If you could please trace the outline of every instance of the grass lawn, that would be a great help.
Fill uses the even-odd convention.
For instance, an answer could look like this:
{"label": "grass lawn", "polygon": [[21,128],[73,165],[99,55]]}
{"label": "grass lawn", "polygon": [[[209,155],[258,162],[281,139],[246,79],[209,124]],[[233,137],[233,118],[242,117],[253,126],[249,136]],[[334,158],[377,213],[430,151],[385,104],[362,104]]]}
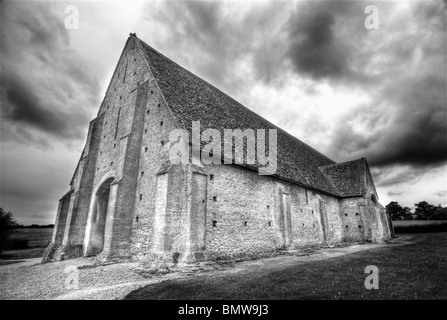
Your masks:
{"label": "grass lawn", "polygon": [[[201,276],[194,276],[185,279],[169,280],[141,288],[127,295],[125,299],[272,299],[447,299],[447,233],[415,234],[416,243],[401,246],[393,245],[355,253],[320,261],[297,263],[296,265],[265,267],[233,273],[228,271],[207,273]],[[364,271],[367,265],[376,265],[379,270],[379,290],[367,290],[364,285],[367,275]]]}

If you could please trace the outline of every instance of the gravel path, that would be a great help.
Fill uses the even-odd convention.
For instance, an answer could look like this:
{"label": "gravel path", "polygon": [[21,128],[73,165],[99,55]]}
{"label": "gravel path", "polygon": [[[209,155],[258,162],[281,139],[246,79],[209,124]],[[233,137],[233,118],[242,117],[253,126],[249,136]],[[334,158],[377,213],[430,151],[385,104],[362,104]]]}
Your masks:
{"label": "gravel path", "polygon": [[[0,265],[0,299],[121,299],[132,291],[141,287],[170,279],[183,278],[189,275],[184,273],[172,273],[146,278],[133,270],[139,266],[137,262],[120,263],[94,267],[90,267],[93,263],[93,258],[80,258],[41,265],[40,258],[22,260],[18,263]],[[297,264],[338,257],[351,253],[377,248],[384,245],[367,244],[363,245],[354,245],[342,248],[324,249],[317,251],[309,256],[284,256],[237,263],[234,268],[221,271],[210,271],[222,274],[253,270],[255,273],[257,268],[272,268],[281,265]],[[404,245],[412,241],[411,237],[402,236],[393,241],[394,245]],[[70,282],[78,272],[78,289],[73,288],[74,282]],[[204,273],[199,273],[192,276],[200,276]]]}

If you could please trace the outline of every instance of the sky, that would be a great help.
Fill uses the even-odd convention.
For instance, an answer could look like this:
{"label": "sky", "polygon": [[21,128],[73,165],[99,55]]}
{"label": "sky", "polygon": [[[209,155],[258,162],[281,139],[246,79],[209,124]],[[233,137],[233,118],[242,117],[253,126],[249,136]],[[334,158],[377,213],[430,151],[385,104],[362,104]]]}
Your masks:
{"label": "sky", "polygon": [[[383,206],[394,200],[411,208],[420,201],[447,206],[446,23],[446,2],[441,0],[411,1],[357,1],[36,1],[1,1],[0,162],[0,207],[12,212],[20,224],[54,224],[59,199],[69,190],[69,183],[85,143],[89,122],[95,118],[118,59],[130,32],[173,60],[228,94],[249,108],[336,161],[341,162],[366,157]],[[379,28],[369,29],[364,25],[371,12],[364,13],[368,5],[377,6]],[[70,23],[73,11],[65,11],[70,4],[78,10],[78,25],[73,29]]]}

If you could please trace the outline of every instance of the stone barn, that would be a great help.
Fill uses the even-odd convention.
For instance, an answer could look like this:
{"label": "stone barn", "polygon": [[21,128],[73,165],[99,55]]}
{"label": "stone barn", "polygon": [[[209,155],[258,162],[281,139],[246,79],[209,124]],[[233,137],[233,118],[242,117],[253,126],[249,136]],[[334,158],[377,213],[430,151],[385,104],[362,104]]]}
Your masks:
{"label": "stone barn", "polygon": [[[126,259],[180,262],[234,258],[253,258],[269,255],[279,250],[299,250],[304,248],[326,246],[343,242],[381,242],[394,234],[391,221],[379,199],[367,162],[364,158],[347,162],[337,163],[242,105],[224,93],[155,50],[132,33],[126,42],[96,118],[90,122],[86,143],[70,183],[70,189],[60,200],[51,244],[44,253],[43,262],[74,258],[81,256],[96,256],[99,261]],[[221,132],[225,129],[277,129],[276,168],[274,174],[259,174],[259,166],[236,162],[232,164],[172,163],[169,152],[172,144],[169,135],[173,129],[181,129],[191,133],[194,121],[200,121],[200,130],[212,128]]]}

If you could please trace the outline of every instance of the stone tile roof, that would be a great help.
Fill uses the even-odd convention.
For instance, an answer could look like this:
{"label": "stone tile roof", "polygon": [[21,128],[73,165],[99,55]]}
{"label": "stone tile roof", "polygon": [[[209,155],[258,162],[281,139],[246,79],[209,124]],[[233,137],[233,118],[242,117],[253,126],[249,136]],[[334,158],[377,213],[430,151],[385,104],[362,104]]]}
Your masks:
{"label": "stone tile roof", "polygon": [[357,160],[329,165],[320,167],[320,169],[335,189],[338,191],[339,195],[343,197],[361,195],[366,192],[366,171],[367,165],[366,160],[363,158]]}
{"label": "stone tile roof", "polygon": [[[207,82],[180,66],[151,47],[140,39],[136,38],[144,54],[152,72],[169,107],[179,126],[187,130],[191,133],[192,121],[200,121],[201,129],[214,128],[223,133],[223,129],[243,129],[252,128],[256,133],[256,129],[277,129],[277,170],[275,176],[314,189],[337,196],[339,196],[338,187],[343,187],[341,194],[358,188],[330,181],[319,167],[335,165],[335,162],[311,147],[286,132],[244,106]],[[268,145],[268,137],[265,144]],[[255,169],[260,166],[254,165]]]}

